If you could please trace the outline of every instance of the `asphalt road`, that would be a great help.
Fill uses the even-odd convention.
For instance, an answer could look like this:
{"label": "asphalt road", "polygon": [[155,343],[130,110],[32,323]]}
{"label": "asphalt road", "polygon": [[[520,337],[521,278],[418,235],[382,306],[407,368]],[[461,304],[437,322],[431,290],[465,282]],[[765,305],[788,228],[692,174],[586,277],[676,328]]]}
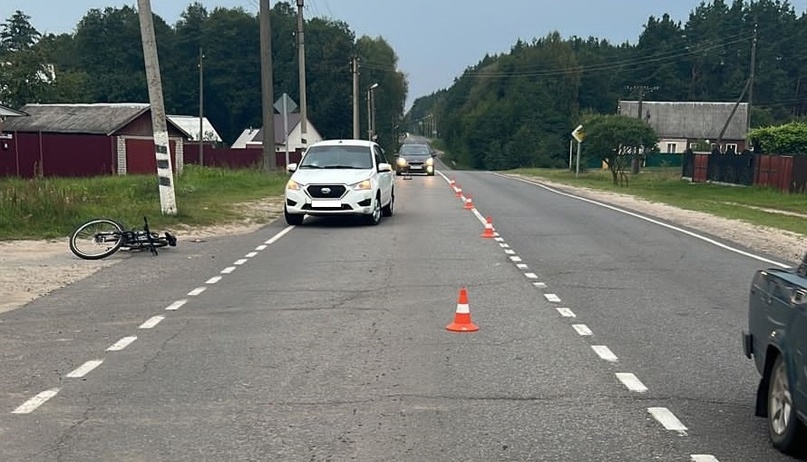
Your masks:
{"label": "asphalt road", "polygon": [[[638,461],[790,461],[769,447],[764,420],[752,417],[758,375],[741,351],[740,332],[746,324],[747,292],[753,271],[767,264],[653,222],[536,185],[490,173],[440,171],[448,176],[396,178],[396,213],[374,228],[350,219],[307,219],[303,226],[289,228],[280,220],[252,234],[181,243],[155,257],[146,254],[114,255],[123,261],[0,318],[0,461]],[[467,288],[475,333],[448,333],[461,288]],[[477,209],[468,211],[446,181],[455,178]],[[492,217],[499,240],[481,238],[485,216]]]}

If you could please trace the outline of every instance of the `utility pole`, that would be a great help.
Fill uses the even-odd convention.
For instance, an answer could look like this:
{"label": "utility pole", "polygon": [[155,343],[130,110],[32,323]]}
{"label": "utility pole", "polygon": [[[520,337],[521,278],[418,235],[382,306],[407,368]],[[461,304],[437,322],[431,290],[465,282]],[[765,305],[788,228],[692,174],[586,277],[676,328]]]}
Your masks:
{"label": "utility pole", "polygon": [[306,76],[304,38],[304,20],[303,16],[304,0],[297,0],[298,13],[297,17],[298,25],[299,78],[300,96],[301,134],[302,144],[306,146],[307,140],[307,109],[306,86]]}
{"label": "utility pole", "polygon": [[367,93],[367,112],[368,134],[368,140],[372,142],[372,115],[371,117],[372,107],[371,97],[372,89],[368,88]]}
{"label": "utility pole", "polygon": [[[651,92],[658,90],[657,86],[652,87],[645,85],[633,85],[626,88],[631,91],[638,91],[638,115],[639,120],[644,121],[643,112],[643,102],[645,94]],[[640,169],[639,154],[638,152],[634,152],[632,160],[631,170],[632,174],[638,174]]]}
{"label": "utility pole", "polygon": [[200,45],[199,50],[199,137],[198,141],[199,153],[199,162],[200,166],[204,166],[204,149],[203,145],[204,137],[204,128],[203,124],[204,112],[204,93],[203,62],[204,56],[202,47]]}
{"label": "utility pole", "polygon": [[351,62],[351,66],[353,82],[353,139],[360,139],[359,104],[359,72],[358,57],[353,56]]}
{"label": "utility pole", "polygon": [[263,171],[268,171],[276,167],[275,148],[274,117],[273,74],[271,33],[270,8],[270,0],[260,0],[260,39],[262,106],[263,140]]}
{"label": "utility pole", "polygon": [[160,198],[161,210],[164,215],[176,215],[177,211],[169,142],[158,55],[150,0],[138,0],[138,8],[145,67],[150,104]]}
{"label": "utility pole", "polygon": [[755,76],[755,69],[756,53],[758,37],[758,26],[755,22],[753,33],[751,56],[751,65],[748,89],[748,111],[746,125],[746,133],[750,132],[751,124],[751,111],[753,100],[753,91]]}

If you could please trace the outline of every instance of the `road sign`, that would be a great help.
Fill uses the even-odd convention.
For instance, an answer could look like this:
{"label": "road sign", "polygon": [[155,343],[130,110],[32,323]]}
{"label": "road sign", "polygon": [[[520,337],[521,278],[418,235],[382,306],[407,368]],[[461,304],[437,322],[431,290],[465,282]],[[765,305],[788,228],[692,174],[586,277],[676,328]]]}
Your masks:
{"label": "road sign", "polygon": [[579,142],[579,143],[583,142],[583,141],[585,137],[585,133],[582,125],[578,125],[572,133],[571,133],[575,140]]}
{"label": "road sign", "polygon": [[288,114],[293,112],[297,107],[297,105],[285,92],[274,104],[274,108],[281,114]]}

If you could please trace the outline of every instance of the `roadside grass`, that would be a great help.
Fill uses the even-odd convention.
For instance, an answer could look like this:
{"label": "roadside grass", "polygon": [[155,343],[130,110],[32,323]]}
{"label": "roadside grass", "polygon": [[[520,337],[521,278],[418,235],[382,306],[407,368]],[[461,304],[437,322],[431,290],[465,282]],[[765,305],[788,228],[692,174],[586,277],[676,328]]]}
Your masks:
{"label": "roadside grass", "polygon": [[582,170],[576,179],[575,173],[564,169],[519,169],[508,172],[540,178],[559,183],[631,195],[652,201],[666,204],[689,210],[704,212],[725,218],[741,220],[755,225],[766,226],[789,231],[807,236],[807,194],[789,194],[770,188],[724,185],[708,183],[694,183],[681,179],[680,167],[645,168],[639,175],[629,175],[629,186],[613,185],[610,170]]}
{"label": "roadside grass", "polygon": [[266,173],[259,169],[244,169],[234,170],[187,165],[181,176],[175,176],[175,190],[178,214],[174,216],[162,215],[156,175],[136,175],[83,178],[0,178],[0,240],[52,238],[67,236],[79,224],[92,218],[106,217],[121,221],[126,227],[142,227],[143,216],[147,216],[151,228],[158,231],[180,225],[207,225],[231,222],[239,217],[236,204],[281,195],[288,176],[283,171]]}

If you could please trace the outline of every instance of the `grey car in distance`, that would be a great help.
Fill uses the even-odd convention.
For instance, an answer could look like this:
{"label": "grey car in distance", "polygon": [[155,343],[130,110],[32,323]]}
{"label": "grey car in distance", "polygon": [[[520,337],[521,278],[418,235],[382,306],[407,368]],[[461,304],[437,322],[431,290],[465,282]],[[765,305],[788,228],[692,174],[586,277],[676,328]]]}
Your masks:
{"label": "grey car in distance", "polygon": [[769,436],[774,447],[784,452],[792,454],[804,450],[807,442],[807,343],[807,254],[798,269],[773,269],[759,270],[754,275],[749,294],[748,331],[743,333],[743,343],[746,356],[753,359],[761,377],[756,400],[756,416],[767,417]]}

